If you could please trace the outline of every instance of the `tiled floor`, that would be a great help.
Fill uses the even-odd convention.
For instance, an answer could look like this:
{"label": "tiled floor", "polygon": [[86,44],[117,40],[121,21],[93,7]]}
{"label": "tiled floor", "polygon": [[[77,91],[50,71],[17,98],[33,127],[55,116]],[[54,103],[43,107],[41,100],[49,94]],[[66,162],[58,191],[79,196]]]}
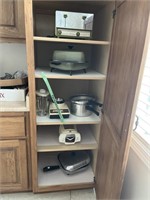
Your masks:
{"label": "tiled floor", "polygon": [[18,193],[4,194],[0,194],[0,200],[96,200],[95,194],[93,189],[84,189],[80,190],[76,190],[66,191],[56,192],[46,193],[38,194],[34,194],[30,192],[26,193]]}

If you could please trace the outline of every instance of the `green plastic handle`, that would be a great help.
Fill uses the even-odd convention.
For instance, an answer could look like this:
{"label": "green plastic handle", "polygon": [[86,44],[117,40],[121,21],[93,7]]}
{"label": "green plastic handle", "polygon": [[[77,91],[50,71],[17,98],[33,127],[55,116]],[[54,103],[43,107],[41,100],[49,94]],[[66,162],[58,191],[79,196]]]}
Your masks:
{"label": "green plastic handle", "polygon": [[61,122],[64,123],[64,119],[62,114],[60,110],[56,101],[56,99],[53,92],[49,82],[45,74],[42,72],[41,75],[47,87],[51,97],[55,105],[59,115]]}

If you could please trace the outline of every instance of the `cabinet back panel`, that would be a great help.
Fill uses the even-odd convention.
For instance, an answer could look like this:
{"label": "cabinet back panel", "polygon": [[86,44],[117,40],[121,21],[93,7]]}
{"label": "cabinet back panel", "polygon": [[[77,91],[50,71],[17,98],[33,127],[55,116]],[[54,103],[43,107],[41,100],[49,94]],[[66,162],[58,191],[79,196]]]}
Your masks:
{"label": "cabinet back panel", "polygon": [[92,81],[94,82],[90,82],[89,85],[89,92],[94,95],[99,102],[103,103],[104,96],[105,86],[105,81]]}
{"label": "cabinet back panel", "polygon": [[[93,36],[98,40],[104,40],[111,41],[111,37],[113,24],[112,12],[114,9],[114,2],[112,2],[105,6],[98,12],[95,15],[94,23],[94,27]],[[91,64],[92,68],[101,73],[106,75],[107,74],[107,70],[109,57],[110,46],[101,46],[93,45],[92,48],[91,60]],[[94,94],[99,100],[99,101],[103,102],[105,86],[105,81],[94,81],[89,83],[89,92]]]}
{"label": "cabinet back panel", "polygon": [[39,9],[41,9],[48,12],[50,10],[53,15],[55,12],[55,10],[61,10],[77,12],[91,12],[95,13],[96,12],[100,9],[105,5],[110,3],[111,1],[79,1],[71,1],[73,0],[63,1],[63,4],[62,1],[50,1],[52,0],[44,1],[34,0],[34,10]]}
{"label": "cabinet back panel", "polygon": [[[42,2],[38,1],[35,1],[33,5],[34,9],[34,35],[39,36],[48,36],[53,37],[55,32],[55,11],[57,10],[64,11],[69,11],[83,13],[92,13],[94,14],[94,18],[93,31],[92,38],[95,40],[108,40],[109,38],[109,33],[110,33],[109,29],[111,30],[110,21],[108,24],[108,18],[112,17],[112,11],[114,8],[114,1],[91,1],[93,2],[87,1],[76,1],[78,2],[72,1],[63,1],[63,5],[60,1],[46,1]],[[107,34],[102,30],[106,30],[107,28]]]}
{"label": "cabinet back panel", "polygon": [[[56,43],[40,42],[36,42],[35,45],[35,65],[36,67],[45,66],[49,68],[50,71],[49,63],[53,58],[53,53],[55,50],[70,51],[80,51],[84,52],[85,56],[85,61],[89,63],[90,65],[91,61],[91,46],[89,45],[80,45],[76,44],[60,43]],[[70,47],[69,46],[73,47],[72,50],[68,48]]]}
{"label": "cabinet back panel", "polygon": [[115,3],[114,1],[105,6],[97,12],[96,12],[94,17],[93,32],[93,36],[95,40],[102,40],[106,41],[111,39],[111,35],[112,27],[113,17],[112,13],[115,7]]}
{"label": "cabinet back panel", "polygon": [[[55,96],[56,97],[60,97],[66,99],[67,99],[71,96],[82,93],[83,94],[88,93],[88,87],[89,81],[77,80],[49,80],[49,82],[52,88],[53,92]],[[38,79],[36,82],[36,88],[39,89],[43,88],[47,89],[47,88],[43,80],[42,79]]]}

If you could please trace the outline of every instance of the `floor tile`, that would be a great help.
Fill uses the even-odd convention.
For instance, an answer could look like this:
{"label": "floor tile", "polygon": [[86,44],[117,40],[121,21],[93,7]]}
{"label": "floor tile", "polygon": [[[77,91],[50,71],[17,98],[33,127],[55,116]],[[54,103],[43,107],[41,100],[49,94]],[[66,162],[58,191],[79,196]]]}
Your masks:
{"label": "floor tile", "polygon": [[71,193],[71,200],[96,200],[96,198],[95,193],[93,189],[84,189],[80,190],[72,190]]}
{"label": "floor tile", "polygon": [[20,193],[2,194],[0,194],[0,200],[96,200],[95,194],[93,189],[83,189],[79,190],[64,191],[56,192],[44,193],[36,194],[31,193],[33,192]]}
{"label": "floor tile", "polygon": [[61,192],[54,192],[46,193],[34,194],[30,192],[23,193],[19,193],[5,194],[0,194],[0,200],[70,200],[70,191],[65,191]]}

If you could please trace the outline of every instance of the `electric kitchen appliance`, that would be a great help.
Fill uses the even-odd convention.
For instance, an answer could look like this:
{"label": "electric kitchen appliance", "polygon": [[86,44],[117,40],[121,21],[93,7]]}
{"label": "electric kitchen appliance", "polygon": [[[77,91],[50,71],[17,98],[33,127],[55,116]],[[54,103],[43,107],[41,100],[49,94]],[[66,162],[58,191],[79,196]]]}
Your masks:
{"label": "electric kitchen appliance", "polygon": [[51,72],[55,69],[64,71],[69,72],[70,72],[70,75],[72,75],[72,72],[75,71],[80,71],[82,70],[85,74],[88,67],[88,63],[85,61],[85,57],[84,52],[79,51],[75,51],[71,50],[70,51],[60,50],[55,50],[53,53],[53,58],[51,62],[50,60],[50,64]]}
{"label": "electric kitchen appliance", "polygon": [[44,89],[39,89],[41,90],[37,90],[36,93],[36,105],[37,115],[42,116],[43,116],[47,115],[48,111],[48,107],[49,101],[48,97],[49,95],[48,91]]}
{"label": "electric kitchen appliance", "polygon": [[71,104],[71,109],[70,107],[71,113],[71,114],[81,117],[85,117],[89,116],[93,113],[95,113],[98,117],[100,113],[100,109],[96,109],[95,110],[96,106],[100,108],[102,107],[102,104],[98,102],[96,102],[95,98],[92,96],[85,94],[81,94],[73,96],[70,98]]}
{"label": "electric kitchen appliance", "polygon": [[[70,112],[69,108],[65,102],[64,99],[60,98],[56,98],[56,101],[61,113],[64,119],[65,118],[69,118]],[[50,119],[59,119],[60,117],[58,111],[54,102],[51,102],[49,106],[49,115]]]}
{"label": "electric kitchen appliance", "polygon": [[61,11],[57,10],[55,13],[55,35],[58,37],[76,38],[83,38],[90,39],[92,36],[93,24],[94,14],[90,13],[83,13],[75,12]]}
{"label": "electric kitchen appliance", "polygon": [[57,159],[58,157],[58,165],[50,165],[46,166],[43,168],[43,172],[46,172],[56,170],[60,168],[65,174],[70,175],[77,174],[75,173],[81,172],[85,170],[89,167],[91,161],[89,153],[86,151],[65,151],[67,152],[62,152],[58,154]]}
{"label": "electric kitchen appliance", "polygon": [[67,144],[69,145],[74,144],[81,141],[81,136],[77,129],[76,125],[67,125],[63,126],[65,125],[60,125],[59,128],[59,142],[62,143]]}

